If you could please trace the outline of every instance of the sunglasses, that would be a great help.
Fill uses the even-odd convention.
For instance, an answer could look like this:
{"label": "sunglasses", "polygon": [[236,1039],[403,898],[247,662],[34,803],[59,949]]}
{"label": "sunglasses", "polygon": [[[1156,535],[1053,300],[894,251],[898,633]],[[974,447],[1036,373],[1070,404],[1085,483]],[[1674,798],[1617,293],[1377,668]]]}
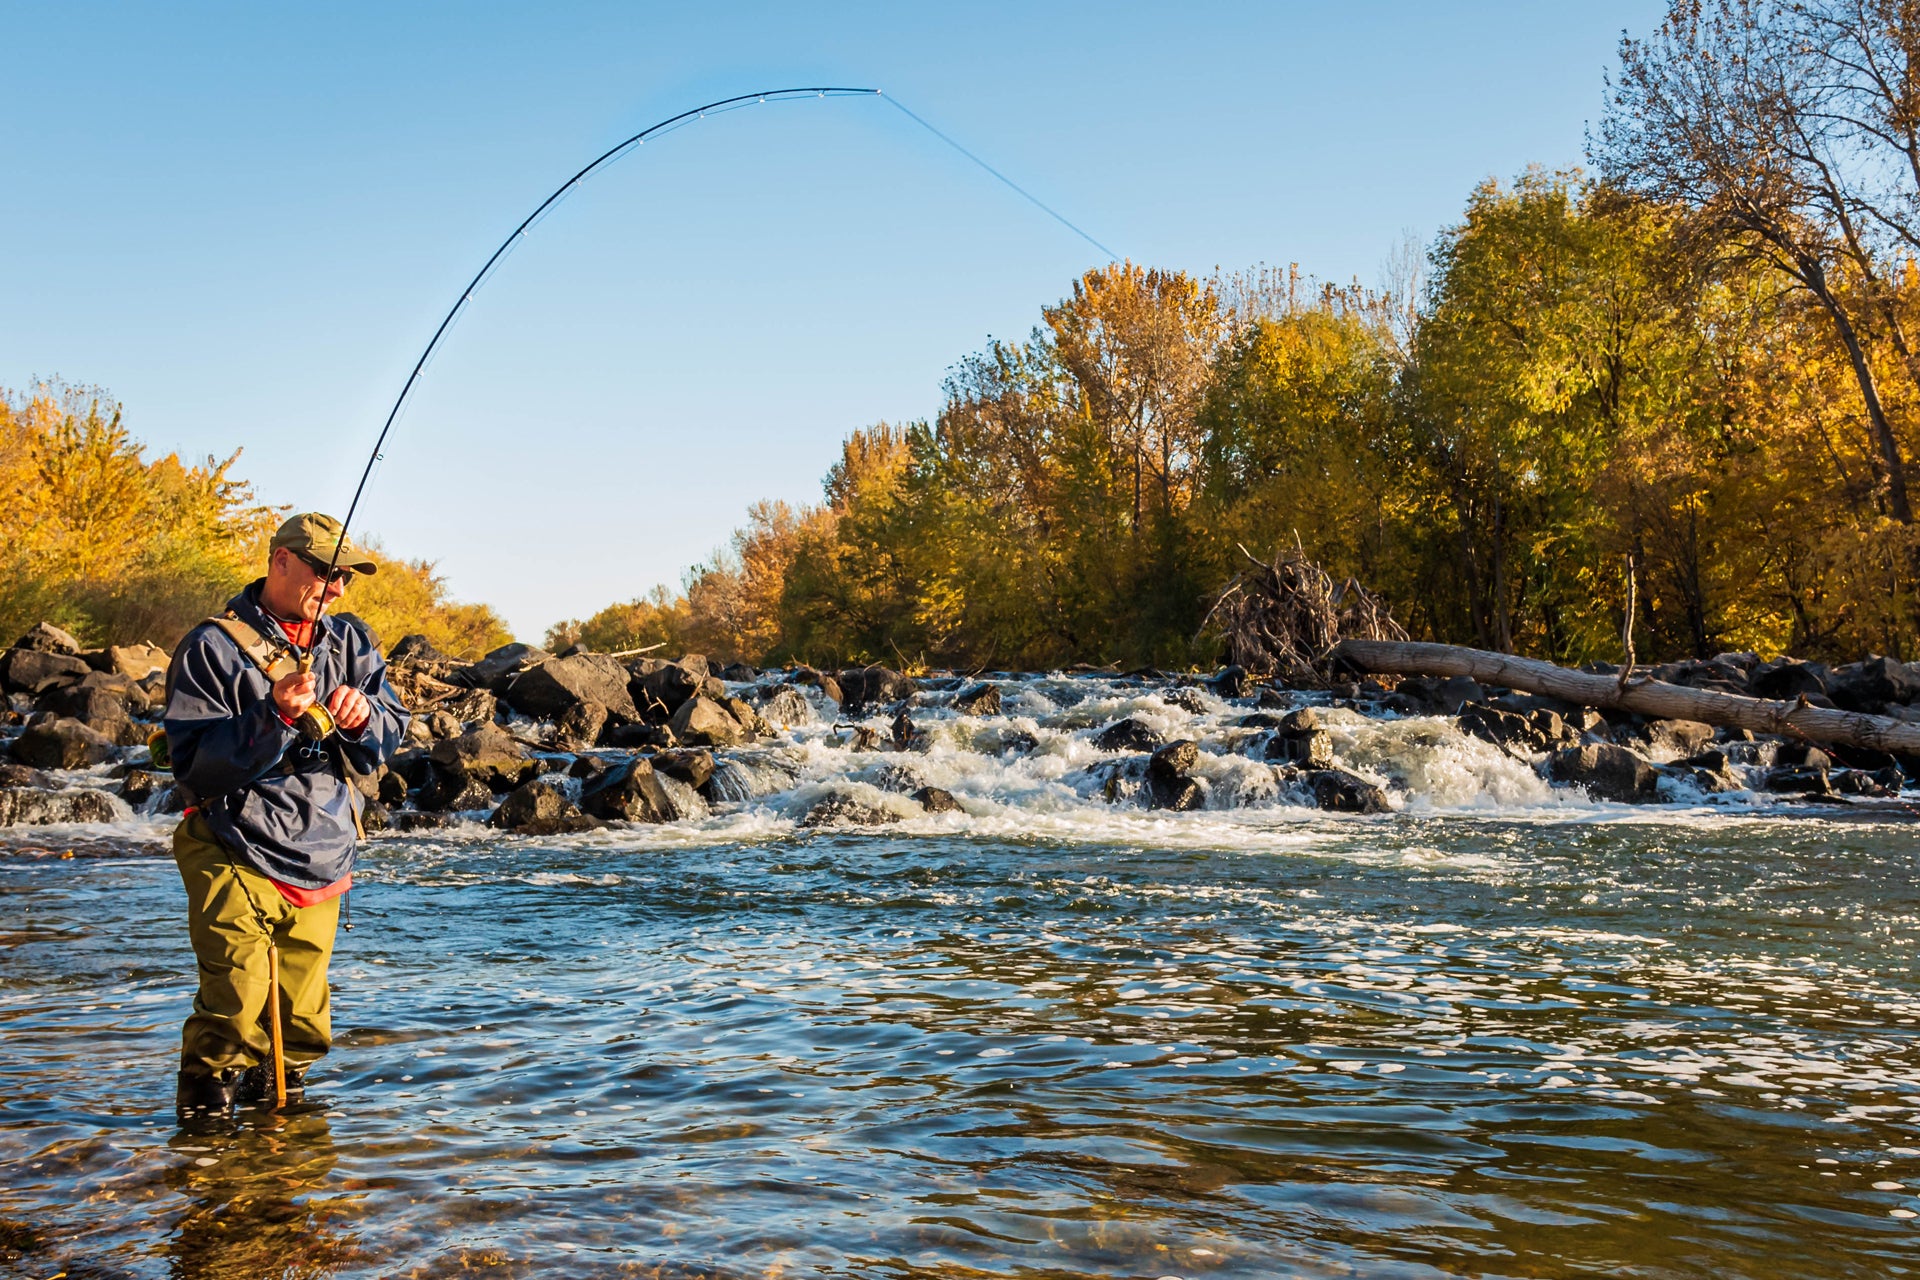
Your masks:
{"label": "sunglasses", "polygon": [[330,570],[326,562],[302,552],[294,551],[294,555],[314,572],[315,577],[323,578],[331,584],[345,585],[356,575],[352,568],[337,567]]}

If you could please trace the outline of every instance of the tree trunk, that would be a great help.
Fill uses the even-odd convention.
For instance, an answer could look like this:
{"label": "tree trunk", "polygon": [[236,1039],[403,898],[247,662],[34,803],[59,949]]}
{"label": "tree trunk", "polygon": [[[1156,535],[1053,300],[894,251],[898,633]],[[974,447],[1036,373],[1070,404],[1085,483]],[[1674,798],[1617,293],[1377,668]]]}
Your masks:
{"label": "tree trunk", "polygon": [[1543,661],[1455,646],[1416,642],[1345,640],[1333,649],[1333,657],[1366,671],[1407,675],[1466,676],[1484,684],[1513,688],[1587,706],[1616,708],[1656,718],[1687,719],[1768,733],[1904,753],[1920,753],[1920,724],[1818,707],[1795,701],[1774,701],[1695,689],[1656,681],[1631,682],[1622,690],[1616,676],[1573,671]]}

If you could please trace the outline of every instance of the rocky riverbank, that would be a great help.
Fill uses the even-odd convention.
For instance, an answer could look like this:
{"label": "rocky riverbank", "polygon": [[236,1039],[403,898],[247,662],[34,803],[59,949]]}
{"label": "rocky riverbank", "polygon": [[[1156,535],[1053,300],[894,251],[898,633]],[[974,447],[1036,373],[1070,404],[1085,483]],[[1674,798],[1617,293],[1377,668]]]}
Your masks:
{"label": "rocky riverbank", "polygon": [[[675,660],[507,646],[464,664],[409,636],[389,653],[393,683],[415,712],[405,747],[377,779],[368,807],[369,829],[411,831],[482,822],[507,831],[556,835],[618,823],[677,824],[760,810],[796,828],[883,826],[927,817],[952,822],[1025,812],[1323,810],[1344,813],[1576,803],[1845,805],[1894,799],[1920,769],[1920,759],[1578,707],[1457,679],[1359,680],[1320,690],[1282,689],[1230,667],[1206,676],[1155,671],[904,675],[884,668],[758,670],[687,655]],[[178,810],[170,778],[151,767],[145,743],[157,725],[167,655],[148,645],[85,650],[61,630],[42,624],[0,655],[7,709],[0,737],[0,825],[99,823]],[[1920,720],[1920,669],[1880,657],[1843,667],[1731,654],[1653,669],[1655,680]]]}

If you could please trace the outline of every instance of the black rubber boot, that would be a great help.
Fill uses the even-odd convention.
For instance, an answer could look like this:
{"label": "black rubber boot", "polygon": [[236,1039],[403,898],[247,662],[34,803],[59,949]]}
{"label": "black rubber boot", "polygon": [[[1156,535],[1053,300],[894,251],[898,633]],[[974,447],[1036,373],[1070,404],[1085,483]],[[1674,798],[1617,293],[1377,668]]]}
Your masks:
{"label": "black rubber boot", "polygon": [[[239,1078],[236,1100],[241,1107],[273,1105],[275,1096],[273,1070],[270,1062],[257,1064],[245,1070]],[[289,1106],[305,1102],[304,1072],[306,1068],[289,1064],[286,1069],[286,1098]]]}
{"label": "black rubber boot", "polygon": [[182,1125],[211,1120],[225,1120],[232,1114],[241,1074],[237,1068],[215,1073],[182,1070],[178,1073],[176,1096],[176,1117]]}

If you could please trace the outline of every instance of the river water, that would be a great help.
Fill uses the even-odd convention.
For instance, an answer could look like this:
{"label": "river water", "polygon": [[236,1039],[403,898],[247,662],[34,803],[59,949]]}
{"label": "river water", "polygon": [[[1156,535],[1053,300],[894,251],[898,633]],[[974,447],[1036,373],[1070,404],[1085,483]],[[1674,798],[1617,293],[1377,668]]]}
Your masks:
{"label": "river water", "polygon": [[316,1107],[207,1134],[181,1134],[171,1119],[172,1069],[193,979],[164,819],[4,833],[0,880],[0,1274],[37,1277],[870,1276],[876,1277],[1457,1276],[1815,1277],[1920,1275],[1920,889],[1912,824],[1745,804],[1640,809],[1587,804],[1494,772],[1397,792],[1393,814],[1341,817],[1279,802],[1170,814],[1071,803],[1073,758],[1016,777],[920,755],[918,768],[959,795],[966,811],[860,831],[797,828],[813,765],[870,769],[799,733],[781,793],[722,805],[675,825],[513,839],[474,825],[373,841],[334,964],[336,1051],[313,1073]]}

